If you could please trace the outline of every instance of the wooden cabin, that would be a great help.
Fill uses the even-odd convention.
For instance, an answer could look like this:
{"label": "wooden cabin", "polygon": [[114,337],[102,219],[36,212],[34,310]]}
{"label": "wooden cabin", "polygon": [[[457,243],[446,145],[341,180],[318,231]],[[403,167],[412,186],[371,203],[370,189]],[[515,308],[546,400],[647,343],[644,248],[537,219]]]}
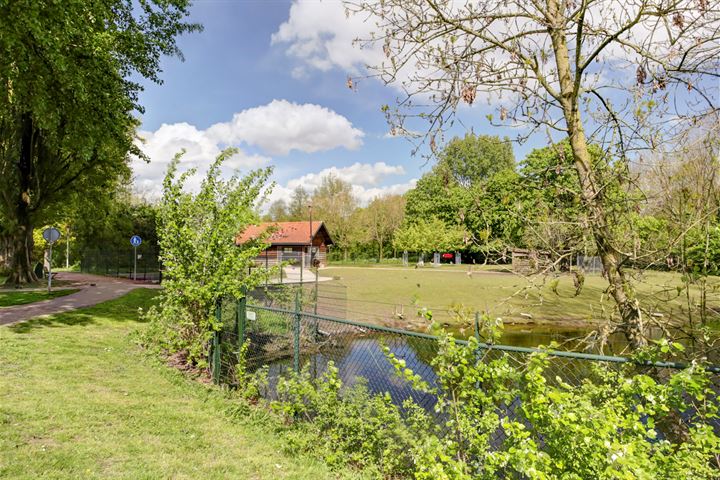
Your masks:
{"label": "wooden cabin", "polygon": [[284,262],[289,262],[305,268],[313,266],[327,266],[327,257],[328,247],[334,243],[323,221],[305,221],[281,222],[268,222],[257,225],[252,225],[236,236],[236,244],[240,245],[252,240],[258,239],[272,230],[267,240],[271,244],[255,261],[260,265],[273,265]]}

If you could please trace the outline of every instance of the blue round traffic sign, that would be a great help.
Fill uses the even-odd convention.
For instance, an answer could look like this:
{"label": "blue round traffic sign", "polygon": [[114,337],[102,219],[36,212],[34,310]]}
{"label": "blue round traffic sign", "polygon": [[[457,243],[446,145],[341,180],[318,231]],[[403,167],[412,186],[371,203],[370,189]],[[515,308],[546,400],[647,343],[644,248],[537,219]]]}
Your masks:
{"label": "blue round traffic sign", "polygon": [[142,241],[141,237],[137,235],[133,235],[130,240],[131,245],[135,247],[138,247],[142,242]]}

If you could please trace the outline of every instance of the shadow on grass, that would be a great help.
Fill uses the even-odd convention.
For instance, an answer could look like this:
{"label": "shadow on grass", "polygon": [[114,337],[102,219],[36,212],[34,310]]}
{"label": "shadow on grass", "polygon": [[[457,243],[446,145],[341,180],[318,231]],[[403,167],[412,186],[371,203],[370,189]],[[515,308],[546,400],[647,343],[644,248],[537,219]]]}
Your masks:
{"label": "shadow on grass", "polygon": [[80,289],[64,289],[62,290],[56,290],[49,293],[42,291],[0,291],[0,307],[16,306],[23,305],[64,296],[78,292]]}
{"label": "shadow on grass", "polygon": [[158,290],[140,288],[132,291],[119,298],[75,311],[41,317],[22,322],[8,327],[8,329],[16,333],[27,333],[44,328],[60,328],[70,326],[85,326],[108,322],[112,323],[127,322],[143,323],[146,321],[139,315],[139,309],[147,310],[151,306],[157,303]]}

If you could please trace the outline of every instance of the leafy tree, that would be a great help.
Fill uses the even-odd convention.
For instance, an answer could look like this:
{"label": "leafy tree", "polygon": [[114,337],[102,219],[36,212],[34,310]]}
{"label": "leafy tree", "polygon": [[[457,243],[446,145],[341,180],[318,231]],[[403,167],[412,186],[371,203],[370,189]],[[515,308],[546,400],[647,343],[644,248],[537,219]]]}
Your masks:
{"label": "leafy tree", "polygon": [[399,195],[385,195],[374,199],[367,207],[359,210],[353,220],[353,224],[358,226],[359,232],[357,240],[358,240],[376,245],[378,256],[377,256],[379,263],[383,258],[386,245],[390,243],[396,230],[400,227],[403,221],[405,213],[405,200],[403,196]]}
{"label": "leafy tree", "polygon": [[128,172],[128,153],[134,151],[133,136],[137,123],[132,112],[142,110],[137,98],[142,86],[130,77],[159,81],[160,60],[163,55],[180,55],[174,39],[181,33],[198,30],[199,26],[183,22],[188,13],[189,0],[87,2],[80,0],[57,2],[20,1],[0,2],[0,82],[4,87],[0,100],[0,185],[0,215],[12,245],[11,272],[7,282],[21,283],[35,280],[31,265],[33,225],[45,223],[59,204],[68,200],[72,192],[91,196],[95,187]]}
{"label": "leafy tree", "polygon": [[464,229],[460,226],[448,227],[442,220],[433,217],[427,220],[421,220],[407,224],[397,231],[393,243],[394,247],[400,250],[404,250],[425,253],[455,251],[461,250],[465,246],[467,239],[467,235]]}
{"label": "leafy tree", "polygon": [[458,185],[467,188],[488,179],[495,173],[507,169],[514,169],[515,164],[512,145],[508,138],[501,139],[495,136],[482,135],[478,136],[468,132],[463,138],[455,137],[445,145],[439,155],[438,167],[447,170]]}
{"label": "leafy tree", "polygon": [[160,307],[151,309],[147,314],[153,325],[149,333],[152,343],[159,342],[168,353],[183,352],[191,364],[205,365],[208,351],[208,343],[213,331],[222,327],[213,316],[216,299],[227,294],[240,299],[245,288],[252,288],[262,280],[260,271],[248,273],[250,267],[254,265],[254,259],[267,245],[262,238],[237,246],[235,242],[236,235],[258,220],[254,207],[261,196],[270,174],[270,169],[254,171],[243,177],[234,176],[228,181],[220,179],[220,170],[223,162],[237,153],[236,149],[227,149],[219,155],[209,169],[197,195],[184,192],[185,181],[196,172],[192,170],[177,176],[180,154],[171,162],[163,183],[163,197],[159,208],[158,235],[164,273]]}
{"label": "leafy tree", "polygon": [[351,185],[334,175],[330,174],[322,178],[320,186],[314,192],[312,198],[313,216],[325,222],[335,243],[343,252],[344,257],[347,258],[347,254],[352,242],[352,234],[353,228],[351,217],[357,207],[357,200],[353,194]]}
{"label": "leafy tree", "polygon": [[470,242],[466,248],[488,254],[493,251],[503,250],[509,245],[517,244],[521,235],[518,230],[520,222],[517,218],[522,214],[513,210],[518,207],[512,197],[517,193],[523,195],[514,170],[515,163],[510,141],[490,136],[477,136],[469,134],[461,139],[456,137],[443,147],[438,154],[438,163],[416,183],[416,187],[406,194],[407,202],[406,214],[409,222],[419,219],[434,217],[441,219],[450,228],[456,225],[463,225],[468,233]]}
{"label": "leafy tree", "polygon": [[401,82],[407,98],[398,99],[398,108],[382,107],[395,130],[417,130],[417,125],[406,125],[406,119],[428,120],[427,137],[431,151],[436,152],[436,139],[452,119],[460,103],[473,104],[478,99],[490,101],[496,112],[487,116],[490,123],[526,127],[518,136],[522,139],[540,130],[556,133],[569,141],[581,199],[588,223],[588,229],[604,267],[609,295],[615,300],[620,327],[634,349],[646,345],[646,326],[630,274],[625,269],[627,255],[623,247],[628,231],[616,226],[622,217],[611,212],[631,211],[630,206],[614,205],[617,199],[605,194],[604,166],[593,163],[590,145],[597,142],[615,160],[618,173],[626,172],[634,151],[674,141],[678,132],[706,118],[718,121],[716,80],[720,45],[715,40],[720,33],[720,23],[713,13],[720,8],[718,0],[640,1],[631,4],[618,0],[604,0],[528,2],[521,0],[458,3],[450,0],[370,0],[346,3],[351,11],[374,19],[376,30],[368,41],[382,45],[387,60],[373,66],[377,75],[389,82]]}
{"label": "leafy tree", "polygon": [[474,250],[484,253],[486,257],[500,253],[504,255],[508,248],[515,246],[525,246],[525,233],[529,215],[532,215],[535,207],[530,190],[524,186],[524,178],[514,170],[505,169],[496,173],[485,182],[475,186],[470,190],[471,202],[466,209],[465,224],[472,237]]}
{"label": "leafy tree", "polygon": [[[584,227],[587,223],[580,195],[580,187],[572,162],[572,152],[569,142],[565,141],[554,145],[534,150],[523,160],[519,173],[521,178],[518,187],[524,189],[523,193],[518,191],[518,195],[523,195],[530,203],[523,213],[526,227],[523,242],[527,247],[548,250],[558,257],[571,252],[587,251],[588,247]],[[596,146],[591,146],[591,152],[595,162],[602,162],[603,152]]]}
{"label": "leafy tree", "polygon": [[460,223],[464,221],[472,198],[469,190],[457,184],[457,183],[449,172],[436,166],[432,171],[422,176],[418,181],[415,187],[406,193],[407,204],[406,209],[406,216],[410,221],[433,217],[438,218],[450,225]]}
{"label": "leafy tree", "polygon": [[274,221],[279,222],[286,221],[290,220],[291,216],[288,211],[288,207],[284,200],[280,199],[272,203],[269,208],[265,219],[268,221]]}
{"label": "leafy tree", "polygon": [[293,192],[290,203],[288,207],[288,220],[299,221],[304,220],[308,218],[308,206],[310,203],[310,196],[306,190],[301,186],[297,186]]}

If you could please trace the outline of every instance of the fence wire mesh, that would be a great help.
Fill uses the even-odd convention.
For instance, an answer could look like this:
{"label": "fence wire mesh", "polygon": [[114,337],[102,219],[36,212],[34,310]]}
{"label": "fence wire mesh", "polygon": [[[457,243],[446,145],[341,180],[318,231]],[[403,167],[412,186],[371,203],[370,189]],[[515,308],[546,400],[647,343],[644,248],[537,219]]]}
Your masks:
{"label": "fence wire mesh", "polygon": [[162,281],[162,267],[159,257],[159,248],[143,245],[137,248],[137,260],[135,264],[134,259],[135,252],[131,247],[121,250],[85,250],[82,254],[80,267],[82,272],[131,279],[135,274],[138,281],[158,283]]}
{"label": "fence wire mesh", "polygon": [[[331,361],[336,366],[340,378],[346,388],[362,383],[373,394],[389,394],[394,404],[402,408],[405,401],[409,399],[429,412],[441,427],[446,419],[433,408],[438,400],[434,395],[416,390],[411,383],[397,375],[385,351],[404,361],[406,366],[433,388],[438,387],[438,378],[432,364],[439,351],[439,337],[421,333],[347,320],[313,312],[312,302],[302,302],[307,292],[300,287],[290,292],[286,291],[269,302],[267,296],[263,296],[264,304],[255,304],[252,295],[245,299],[224,298],[219,301],[216,316],[223,326],[215,337],[210,358],[215,382],[232,386],[237,385],[236,370],[241,344],[248,343],[244,369],[251,372],[263,369],[268,378],[263,395],[272,400],[277,399],[276,385],[282,376],[305,369],[312,379],[320,379]],[[587,380],[597,380],[602,372],[619,370],[630,361],[625,358],[567,352],[551,352],[545,375],[549,385],[561,383],[577,387]],[[529,355],[539,350],[531,348],[482,344],[477,355],[479,362],[505,358],[512,367],[522,370],[527,366]],[[671,362],[642,367],[647,373],[651,368],[656,379],[666,377],[680,366]],[[518,398],[503,407],[505,416],[522,420]],[[714,391],[720,393],[720,368],[712,366]],[[502,442],[504,433],[499,427],[493,442]],[[720,434],[720,419],[712,425]],[[683,412],[683,418],[692,418],[692,412]]]}

